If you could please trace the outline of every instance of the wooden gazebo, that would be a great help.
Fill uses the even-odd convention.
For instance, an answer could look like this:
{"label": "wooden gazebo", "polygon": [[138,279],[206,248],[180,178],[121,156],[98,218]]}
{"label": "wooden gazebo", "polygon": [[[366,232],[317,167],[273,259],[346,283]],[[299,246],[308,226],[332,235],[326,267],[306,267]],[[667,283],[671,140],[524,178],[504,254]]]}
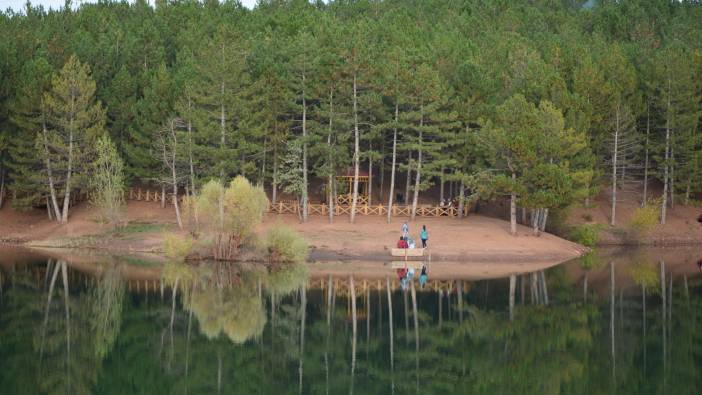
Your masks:
{"label": "wooden gazebo", "polygon": [[[338,184],[345,184],[348,186],[347,193],[338,195],[336,203],[338,205],[351,205],[353,197],[354,169],[353,167],[348,167],[345,172],[336,176]],[[357,204],[362,205],[367,205],[369,200],[368,197],[369,185],[370,179],[369,174],[366,170],[359,169],[358,186],[358,195]]]}

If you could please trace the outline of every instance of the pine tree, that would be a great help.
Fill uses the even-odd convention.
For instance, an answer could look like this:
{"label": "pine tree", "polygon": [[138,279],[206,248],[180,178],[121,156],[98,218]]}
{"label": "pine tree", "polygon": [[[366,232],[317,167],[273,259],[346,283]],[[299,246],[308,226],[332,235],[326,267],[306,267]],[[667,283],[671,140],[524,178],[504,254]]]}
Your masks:
{"label": "pine tree", "polygon": [[57,166],[63,176],[62,182],[63,192],[63,202],[60,222],[64,224],[68,222],[68,213],[71,201],[71,193],[80,187],[81,179],[85,170],[83,163],[93,142],[104,133],[105,113],[100,103],[95,100],[95,83],[90,77],[90,70],[88,66],[81,63],[75,56],[71,56],[65,65],[53,79],[51,90],[43,96],[49,114],[48,149],[43,155],[56,158]]}

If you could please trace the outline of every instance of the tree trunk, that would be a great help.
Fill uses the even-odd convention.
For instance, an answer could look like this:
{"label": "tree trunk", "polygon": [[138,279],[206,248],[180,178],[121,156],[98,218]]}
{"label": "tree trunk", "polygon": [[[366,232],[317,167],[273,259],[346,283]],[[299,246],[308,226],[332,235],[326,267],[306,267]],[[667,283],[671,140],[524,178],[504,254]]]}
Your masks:
{"label": "tree trunk", "polygon": [[356,297],[354,281],[354,277],[350,275],[349,280],[351,301],[352,315],[352,348],[351,371],[351,386],[350,393],[353,394],[356,359],[357,333],[357,318]]}
{"label": "tree trunk", "polygon": [[161,203],[160,201],[161,208],[165,208],[165,194],[166,188],[165,184],[162,184],[161,187]]}
{"label": "tree trunk", "polygon": [[616,221],[616,211],[617,189],[617,165],[618,153],[619,131],[620,133],[619,105],[617,105],[616,114],[614,142],[613,152],[612,157],[612,181],[611,204],[611,210],[610,225],[615,227]]}
{"label": "tree trunk", "polygon": [[404,203],[407,207],[409,201],[409,197],[411,181],[412,174],[411,176],[412,155],[412,151],[410,150],[408,154],[407,173],[406,178],[406,182],[404,198]]}
{"label": "tree trunk", "polygon": [[[372,205],[372,196],[373,174],[373,161],[371,157],[369,155],[368,164],[369,173],[368,180],[368,201],[367,205],[370,206]],[[369,151],[372,151],[372,147],[369,147]]]}
{"label": "tree trunk", "polygon": [[353,190],[352,203],[350,215],[350,222],[354,223],[358,198],[360,152],[360,137],[358,121],[357,92],[357,75],[354,73],[353,80],[353,105],[354,127],[354,153],[353,157],[354,165],[354,171]]}
{"label": "tree trunk", "polygon": [[[176,215],[178,226],[182,231],[183,227],[179,205],[178,200],[178,190],[176,170],[176,147],[174,146],[173,154],[172,159],[172,172],[173,194],[173,203]],[[165,192],[164,194],[161,196],[165,196]]]}
{"label": "tree trunk", "polygon": [[[57,200],[57,193],[56,191],[53,173],[53,168],[50,156],[48,145],[48,132],[46,122],[42,119],[42,129],[43,139],[45,164],[47,169],[47,173],[49,184],[49,190],[51,198],[51,203],[52,209],[54,213],[54,217],[56,221],[61,222],[61,214],[59,210],[59,206]],[[43,99],[42,101],[42,117],[44,117],[45,109],[44,111]]]}
{"label": "tree trunk", "polygon": [[670,153],[670,184],[669,190],[670,194],[670,208],[674,210],[675,202],[675,188],[674,190],[675,182],[674,184],[675,178],[675,159],[674,155],[675,141],[673,141],[673,136],[671,136]]}
{"label": "tree trunk", "polygon": [[[193,154],[192,149],[193,145],[192,132],[192,122],[190,116],[187,123],[188,145],[188,158],[189,162],[190,182],[190,192],[191,196],[195,196],[196,192],[195,182],[194,165]],[[190,96],[188,96],[188,109],[190,115],[192,111],[192,101]]]}
{"label": "tree trunk", "polygon": [[665,152],[664,177],[663,181],[664,183],[663,188],[661,209],[660,224],[666,224],[666,216],[668,192],[669,180],[668,181],[670,142],[670,113],[671,109],[670,86],[670,77],[668,80],[667,103],[666,126]]}
{"label": "tree trunk", "polygon": [[415,220],[418,201],[419,190],[421,177],[422,155],[423,124],[424,123],[423,104],[422,104],[420,112],[420,118],[419,141],[418,156],[416,172],[415,177],[415,183],[413,200],[411,214],[411,220]]}
{"label": "tree trunk", "polygon": [[333,117],[333,88],[330,86],[329,101],[329,123],[327,140],[328,156],[328,163],[329,167],[328,172],[327,193],[328,197],[329,217],[329,222],[333,224],[334,214],[334,207],[335,203],[334,198],[334,164],[332,150]]}
{"label": "tree trunk", "polygon": [[647,113],[646,126],[645,149],[644,172],[643,191],[641,207],[645,207],[647,203],[648,182],[649,162],[649,145],[650,123],[650,111],[649,104],[647,101]]}
{"label": "tree trunk", "polygon": [[277,181],[278,165],[277,144],[274,144],[274,149],[273,147],[274,155],[273,171],[272,188],[272,200],[272,205],[275,205],[277,202]]}
{"label": "tree trunk", "polygon": [[301,310],[300,327],[301,325],[300,333],[299,368],[298,366],[299,378],[299,389],[298,393],[301,394],[303,393],[303,370],[304,350],[305,334],[306,312],[307,303],[306,292],[306,284],[303,284],[300,289],[301,297]]}
{"label": "tree trunk", "polygon": [[418,318],[418,314],[416,293],[415,282],[411,280],[411,293],[413,313],[413,318],[415,341],[415,366],[416,388],[416,392],[419,393],[419,337]]}
{"label": "tree trunk", "polygon": [[513,273],[510,277],[509,299],[509,312],[510,322],[512,322],[514,317],[515,292],[516,286],[516,277]]}
{"label": "tree trunk", "polygon": [[445,169],[444,165],[441,166],[440,175],[440,199],[439,201],[443,203],[444,201],[444,182],[445,176],[444,178]]}
{"label": "tree trunk", "polygon": [[[510,196],[510,232],[513,236],[517,235],[516,212],[516,194],[513,189]],[[513,183],[516,182],[516,173],[512,171],[512,179]]]}
{"label": "tree trunk", "polygon": [[379,172],[379,204],[381,204],[383,200],[384,194],[385,188],[384,190],[385,167],[385,155],[386,143],[384,137],[381,141],[381,150]]}
{"label": "tree trunk", "polygon": [[389,193],[388,203],[387,222],[390,223],[392,216],[392,208],[394,200],[395,186],[396,165],[397,153],[397,128],[399,112],[399,107],[398,100],[396,97],[395,110],[395,125],[393,131],[392,158],[391,171],[391,175]]}
{"label": "tree trunk", "polygon": [[301,217],[303,222],[306,222],[308,218],[308,177],[307,154],[307,113],[304,83],[305,85],[305,75],[303,72],[302,78],[303,82],[302,99],[302,121],[303,143],[302,161],[303,171],[303,184],[301,200],[302,200],[302,212]]}
{"label": "tree trunk", "polygon": [[661,209],[660,224],[666,224],[666,214],[668,202],[669,175],[669,166],[668,162],[669,158],[669,152],[670,130],[668,122],[666,122],[666,134],[665,157],[664,174],[663,181],[664,183],[663,188]]}
{"label": "tree trunk", "polygon": [[394,320],[392,306],[391,288],[390,279],[386,276],[386,285],[388,304],[389,331],[390,351],[390,362],[392,382],[391,387],[392,392],[394,392],[394,337],[393,330]]}
{"label": "tree trunk", "polygon": [[[4,166],[0,165],[0,209],[2,208],[4,199],[5,191],[5,173]],[[47,198],[47,206],[49,206],[49,202]],[[49,207],[49,211],[51,210]]]}
{"label": "tree trunk", "polygon": [[66,224],[68,219],[68,212],[70,203],[71,185],[71,180],[73,168],[72,169],[73,161],[73,133],[72,126],[73,120],[71,120],[71,124],[69,134],[69,140],[68,159],[65,192],[63,206],[63,210],[60,223]]}
{"label": "tree trunk", "polygon": [[464,181],[461,179],[459,187],[459,191],[458,212],[458,218],[463,218],[464,214],[464,204],[465,206],[464,197],[464,190],[465,188]]}
{"label": "tree trunk", "polygon": [[611,344],[612,376],[614,379],[615,375],[616,358],[615,353],[615,328],[614,324],[615,312],[615,286],[614,269],[613,262],[610,262],[610,332]]}

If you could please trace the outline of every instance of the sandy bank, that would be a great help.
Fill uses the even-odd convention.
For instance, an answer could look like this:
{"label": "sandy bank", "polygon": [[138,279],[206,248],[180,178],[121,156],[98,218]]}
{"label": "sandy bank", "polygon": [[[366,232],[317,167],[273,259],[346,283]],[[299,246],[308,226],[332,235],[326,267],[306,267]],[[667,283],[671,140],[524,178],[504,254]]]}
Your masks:
{"label": "sandy bank", "polygon": [[[517,237],[508,234],[509,224],[503,220],[474,215],[461,220],[449,218],[421,218],[409,223],[411,235],[419,242],[419,231],[422,225],[426,225],[429,233],[429,243],[432,263],[449,261],[476,264],[555,264],[577,257],[585,251],[582,246],[548,234],[535,238],[528,227],[519,226]],[[94,220],[95,212],[85,204],[75,208],[68,224],[63,226],[48,220],[43,210],[34,210],[26,213],[13,210],[7,205],[0,212],[0,240],[21,244],[29,243],[36,246],[87,246],[99,250],[127,253],[160,251],[164,231],[176,230],[172,207],[160,208],[159,204],[143,202],[130,202],[127,208],[126,219],[132,223],[163,224],[158,230],[141,232],[137,234],[116,235],[107,227]],[[396,217],[389,225],[384,217],[359,216],[354,224],[349,223],[348,217],[338,217],[332,225],[326,217],[312,216],[307,223],[300,223],[297,216],[268,214],[260,230],[264,231],[277,224],[284,224],[298,231],[311,245],[311,261],[365,261],[390,262],[389,250],[399,238],[401,225],[406,219]]]}

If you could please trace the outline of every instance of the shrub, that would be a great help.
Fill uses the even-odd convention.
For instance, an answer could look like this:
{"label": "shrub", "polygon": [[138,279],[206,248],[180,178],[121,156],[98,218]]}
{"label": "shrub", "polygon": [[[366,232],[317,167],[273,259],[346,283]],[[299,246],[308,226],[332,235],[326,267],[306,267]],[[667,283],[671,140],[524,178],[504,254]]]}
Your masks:
{"label": "shrub", "polygon": [[634,234],[641,235],[649,231],[655,227],[659,220],[660,200],[652,200],[644,207],[636,208],[629,222],[629,228]]}
{"label": "shrub", "polygon": [[272,272],[265,278],[265,287],[269,293],[273,293],[279,297],[287,295],[297,290],[306,283],[309,276],[308,268],[302,264],[294,264]]}
{"label": "shrub", "polygon": [[571,231],[571,239],[574,241],[587,247],[594,247],[597,243],[599,239],[599,235],[601,228],[601,224],[584,224],[576,227]]}
{"label": "shrub", "polygon": [[95,147],[97,156],[92,165],[92,175],[89,182],[91,191],[90,198],[90,203],[101,210],[101,214],[102,220],[109,223],[114,226],[118,225],[121,219],[124,205],[124,186],[123,163],[114,145],[108,136],[103,136],[98,139]]}
{"label": "shrub", "polygon": [[287,227],[278,225],[267,232],[265,242],[266,252],[269,262],[273,264],[288,263],[303,263],[307,257],[309,248],[307,242],[294,231]]}
{"label": "shrub", "polygon": [[253,237],[256,226],[261,223],[268,203],[265,193],[261,187],[252,186],[246,178],[237,176],[226,189],[219,181],[213,180],[204,185],[199,195],[194,199],[193,206],[200,229],[212,240],[213,257],[217,260],[233,260],[236,256],[243,243]]}
{"label": "shrub", "polygon": [[582,216],[583,219],[588,222],[592,222],[593,219],[592,214],[588,213],[584,213]]}
{"label": "shrub", "polygon": [[635,264],[630,267],[630,274],[637,285],[645,287],[649,292],[656,293],[658,290],[659,280],[659,274],[655,267],[650,262],[642,261]]}
{"label": "shrub", "polygon": [[190,238],[186,238],[180,237],[176,235],[170,234],[166,234],[164,238],[163,245],[165,255],[172,260],[176,262],[183,262],[191,252],[193,245],[193,240]]}

